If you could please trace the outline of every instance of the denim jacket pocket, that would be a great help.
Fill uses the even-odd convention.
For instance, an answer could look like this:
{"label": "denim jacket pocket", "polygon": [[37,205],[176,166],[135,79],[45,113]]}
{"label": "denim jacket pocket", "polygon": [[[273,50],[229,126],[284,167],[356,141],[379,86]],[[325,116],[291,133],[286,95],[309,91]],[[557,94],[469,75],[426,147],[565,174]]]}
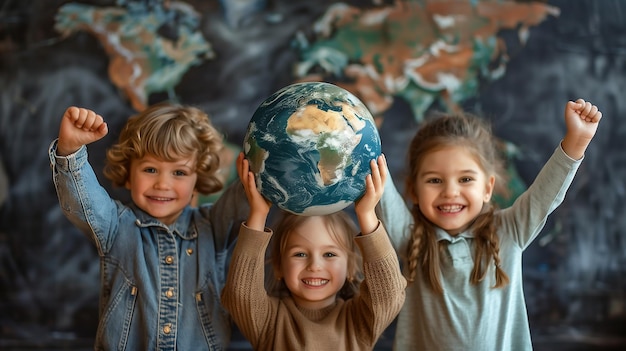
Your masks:
{"label": "denim jacket pocket", "polygon": [[[101,346],[107,350],[125,350],[129,341],[130,327],[136,304],[138,290],[136,286],[129,284],[124,284],[116,294],[112,296],[107,308],[103,313],[98,330],[98,334],[96,338],[96,344]],[[113,345],[114,340],[118,340],[117,345]]]}
{"label": "denim jacket pocket", "polygon": [[[207,344],[222,350],[217,345],[222,345],[224,340],[218,340],[222,337],[230,338],[230,335],[223,335],[224,330],[216,331],[215,327],[225,323],[230,324],[228,316],[219,306],[219,298],[215,296],[205,296],[215,289],[210,288],[207,290],[196,292],[196,305],[204,334]],[[212,303],[213,301],[217,303]]]}

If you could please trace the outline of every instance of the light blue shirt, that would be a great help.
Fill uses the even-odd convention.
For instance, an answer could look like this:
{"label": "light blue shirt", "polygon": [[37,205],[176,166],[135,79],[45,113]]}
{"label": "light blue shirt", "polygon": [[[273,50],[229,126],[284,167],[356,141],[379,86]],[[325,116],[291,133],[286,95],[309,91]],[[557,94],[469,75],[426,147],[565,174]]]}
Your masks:
{"label": "light blue shirt", "polygon": [[224,285],[228,264],[241,221],[246,218],[249,208],[243,188],[238,181],[228,188],[215,204],[204,204],[197,208],[187,207],[172,225],[166,226],[133,205],[126,205],[112,199],[99,183],[88,161],[87,149],[83,146],[75,153],[66,157],[56,156],[56,140],[48,148],[53,177],[60,205],[66,217],[94,243],[100,258],[101,281],[100,316],[95,345],[95,350],[224,350],[230,341],[231,325],[229,316],[220,303],[220,293]]}
{"label": "light blue shirt", "polygon": [[[469,283],[474,263],[474,234],[468,231],[453,237],[439,228],[436,235],[440,241],[447,241],[447,254],[441,255],[443,296],[433,292],[418,268],[416,280],[407,288],[407,298],[398,318],[394,346],[394,350],[447,350],[480,351],[533,350],[522,283],[522,252],[541,231],[549,215],[561,204],[582,160],[572,160],[559,146],[540,172],[531,186],[508,208],[496,211],[496,217],[501,223],[497,231],[500,241],[500,254],[502,267],[511,280],[507,287],[494,289],[495,282],[494,265],[490,265],[483,281],[476,285]],[[406,264],[406,249],[413,219],[403,199],[391,181],[387,181],[378,215],[382,220],[402,261]]]}

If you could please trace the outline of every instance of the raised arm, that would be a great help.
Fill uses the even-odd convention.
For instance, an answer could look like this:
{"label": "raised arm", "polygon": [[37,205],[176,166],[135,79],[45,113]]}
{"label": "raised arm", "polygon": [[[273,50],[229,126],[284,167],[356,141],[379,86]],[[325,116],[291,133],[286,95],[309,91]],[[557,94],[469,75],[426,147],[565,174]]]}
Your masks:
{"label": "raised arm", "polygon": [[95,243],[100,255],[107,253],[110,247],[111,239],[115,234],[118,223],[118,208],[117,204],[100,184],[89,162],[86,147],[81,150],[82,146],[101,139],[108,133],[108,127],[101,117],[91,110],[75,107],[68,107],[61,120],[58,139],[52,143],[48,151],[50,158],[53,180],[61,208],[66,217]]}
{"label": "raised arm", "polygon": [[362,235],[357,236],[355,240],[362,254],[364,279],[360,286],[360,293],[348,302],[356,328],[371,331],[360,336],[362,341],[371,342],[372,346],[397,315],[403,305],[405,297],[406,280],[401,272],[398,258],[385,229],[384,225],[379,225],[379,221],[375,211],[376,206],[383,195],[387,173],[386,158],[381,155],[376,161],[372,160],[370,165],[372,170],[371,175],[366,176],[366,193],[355,202],[355,209],[361,230]]}
{"label": "raised arm", "polygon": [[581,99],[566,102],[565,111],[566,133],[561,143],[561,150],[557,148],[525,192],[518,197],[512,206],[500,212],[501,231],[506,233],[524,250],[541,232],[544,227],[548,217],[563,201],[567,191],[572,182],[587,147],[595,134],[602,115],[594,105]]}
{"label": "raised arm", "polygon": [[250,342],[254,348],[258,348],[259,343],[263,336],[267,335],[267,329],[272,330],[274,326],[266,321],[273,319],[272,312],[272,301],[264,288],[265,272],[265,253],[271,237],[272,231],[265,231],[265,223],[271,205],[257,190],[253,173],[249,171],[249,164],[241,152],[237,159],[237,170],[251,208],[245,225],[241,225],[238,240],[234,249],[231,264],[228,270],[226,284],[221,294],[222,302],[243,334]]}

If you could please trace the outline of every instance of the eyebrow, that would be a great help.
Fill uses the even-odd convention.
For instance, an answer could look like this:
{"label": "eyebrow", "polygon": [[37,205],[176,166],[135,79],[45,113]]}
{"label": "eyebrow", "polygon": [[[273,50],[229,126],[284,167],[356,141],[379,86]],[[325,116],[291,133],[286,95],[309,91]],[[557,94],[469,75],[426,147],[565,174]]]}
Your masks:
{"label": "eyebrow", "polygon": [[[343,250],[340,246],[336,245],[326,245],[321,247],[323,251],[324,250]],[[289,246],[285,247],[285,251],[290,251],[296,249],[305,249],[305,247],[301,245],[291,245],[293,246]]]}
{"label": "eyebrow", "polygon": [[[419,173],[418,176],[422,177],[432,175],[436,175],[440,174],[440,172],[434,171],[427,171],[425,172]],[[461,170],[454,173],[467,174],[477,174],[480,172],[470,169],[466,169],[468,170]]]}
{"label": "eyebrow", "polygon": [[[186,160],[186,162],[178,161],[165,161],[154,158],[155,159],[149,159],[143,158],[141,159],[137,159],[137,164],[141,165],[150,164],[148,165],[153,165],[163,163],[169,163],[173,165],[175,167],[185,167],[191,169],[195,169],[189,163],[190,160]],[[193,161],[190,162],[193,164]]]}

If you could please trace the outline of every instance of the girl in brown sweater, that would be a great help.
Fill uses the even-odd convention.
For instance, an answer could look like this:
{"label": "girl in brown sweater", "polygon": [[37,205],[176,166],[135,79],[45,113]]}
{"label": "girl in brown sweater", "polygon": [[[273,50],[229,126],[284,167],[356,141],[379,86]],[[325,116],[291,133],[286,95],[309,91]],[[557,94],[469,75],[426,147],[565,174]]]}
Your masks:
{"label": "girl in brown sweater", "polygon": [[[237,169],[251,207],[248,219],[241,227],[237,244],[231,262],[226,285],[222,293],[222,302],[244,335],[256,350],[371,350],[382,333],[397,315],[404,302],[406,282],[401,273],[397,256],[374,210],[382,195],[387,169],[384,155],[371,162],[372,173],[366,177],[366,193],[355,202],[355,210],[361,231],[358,235],[351,218],[343,212],[322,216],[302,216],[286,214],[278,228],[272,253],[274,273],[287,294],[270,295],[265,288],[265,252],[274,231],[265,227],[271,204],[257,191],[253,174],[249,171],[248,162],[241,154],[237,161]],[[359,260],[362,256],[362,282]]]}

